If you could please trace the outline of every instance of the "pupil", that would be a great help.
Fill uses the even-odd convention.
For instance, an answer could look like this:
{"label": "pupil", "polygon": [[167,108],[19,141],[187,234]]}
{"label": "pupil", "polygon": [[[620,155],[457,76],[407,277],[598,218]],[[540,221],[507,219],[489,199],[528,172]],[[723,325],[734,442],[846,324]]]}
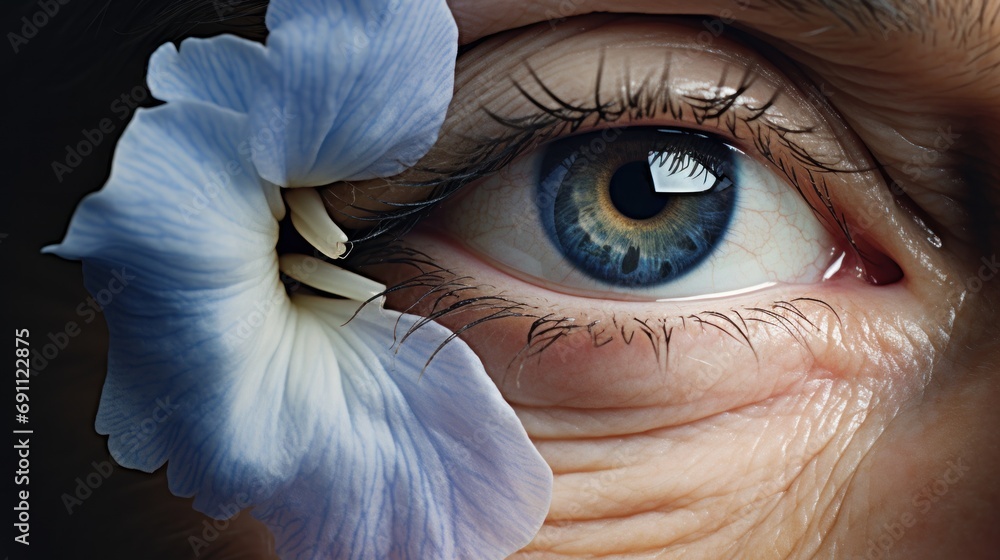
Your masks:
{"label": "pupil", "polygon": [[623,215],[634,220],[643,220],[651,218],[660,213],[666,207],[670,196],[655,192],[653,180],[647,161],[640,160],[627,163],[618,168],[612,176],[609,186],[610,199],[615,208]]}

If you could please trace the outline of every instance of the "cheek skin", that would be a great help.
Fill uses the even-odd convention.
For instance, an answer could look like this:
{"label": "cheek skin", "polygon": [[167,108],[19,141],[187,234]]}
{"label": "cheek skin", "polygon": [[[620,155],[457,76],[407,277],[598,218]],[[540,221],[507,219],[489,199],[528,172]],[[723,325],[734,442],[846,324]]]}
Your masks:
{"label": "cheek skin", "polygon": [[[875,289],[853,278],[841,278],[816,286],[790,286],[724,300],[667,304],[601,301],[554,294],[509,277],[436,234],[417,231],[404,239],[444,268],[482,288],[461,293],[461,297],[506,294],[522,305],[520,312],[535,315],[486,322],[462,333],[521,420],[555,475],[554,498],[545,527],[520,556],[527,558],[600,554],[640,557],[666,550],[680,557],[716,557],[737,541],[770,557],[809,556],[833,521],[844,494],[833,474],[854,468],[880,434],[874,419],[891,415],[921,382],[914,372],[929,371],[935,344],[916,318],[925,312],[903,284]],[[536,353],[558,331],[536,325],[536,343],[528,346],[528,333],[537,317],[553,313],[553,318],[572,317],[579,326]],[[415,288],[392,293],[388,306],[427,315],[433,298],[420,298],[427,290]],[[380,265],[369,272],[390,286],[414,275],[412,268]],[[442,317],[440,322],[456,330],[490,313],[471,310]],[[799,299],[792,313],[774,303],[799,298],[817,298],[830,306]]]}

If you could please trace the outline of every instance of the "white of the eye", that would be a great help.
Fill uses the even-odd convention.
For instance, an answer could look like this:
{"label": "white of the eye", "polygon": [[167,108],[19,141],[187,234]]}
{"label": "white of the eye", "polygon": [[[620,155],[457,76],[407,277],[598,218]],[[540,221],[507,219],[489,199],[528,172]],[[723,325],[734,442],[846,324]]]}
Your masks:
{"label": "white of the eye", "polygon": [[700,268],[693,270],[691,275],[680,278],[676,288],[695,293],[696,283],[708,280],[720,291],[738,288],[754,282],[774,281],[785,283],[813,283],[821,281],[836,255],[836,243],[807,203],[776,172],[743,154],[736,158],[736,171],[741,187],[736,210],[726,235],[715,251]]}

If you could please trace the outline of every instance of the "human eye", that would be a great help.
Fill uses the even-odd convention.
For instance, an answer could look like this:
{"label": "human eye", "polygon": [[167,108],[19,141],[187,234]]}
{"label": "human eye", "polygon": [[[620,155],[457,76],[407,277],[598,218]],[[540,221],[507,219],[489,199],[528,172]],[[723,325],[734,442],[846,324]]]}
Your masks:
{"label": "human eye", "polygon": [[777,173],[721,138],[682,128],[624,125],[553,140],[496,175],[486,178],[443,211],[432,225],[508,273],[554,291],[614,299],[656,299],[693,298],[760,289],[782,282],[813,283],[836,274],[846,255],[804,200]]}
{"label": "human eye", "polygon": [[[858,180],[859,166],[817,111],[802,110],[793,85],[759,63],[676,48],[649,47],[601,48],[578,62],[594,82],[562,89],[578,99],[566,101],[532,69],[528,83],[516,87],[538,112],[507,121],[514,129],[542,128],[539,122],[553,121],[547,143],[479,183],[432,222],[443,231],[513,275],[540,281],[553,290],[618,299],[665,299],[727,293],[784,283],[812,283],[831,277],[841,266],[862,266],[844,248],[853,242],[844,236],[828,192],[831,184]],[[591,98],[581,102],[572,89],[583,86]]]}
{"label": "human eye", "polygon": [[825,216],[809,204],[830,203],[803,195],[803,187],[822,200],[830,183],[856,171],[857,164],[845,154],[820,115],[801,109],[794,98],[793,84],[760,62],[710,54],[675,45],[650,47],[633,45],[616,48],[599,47],[569,63],[592,81],[551,89],[528,60],[514,86],[531,108],[519,117],[497,117],[514,131],[535,135],[518,141],[538,146],[475,185],[443,209],[428,224],[510,274],[555,291],[611,299],[661,300],[737,293],[784,283],[810,284],[832,277],[841,268],[858,267],[846,238],[836,239],[822,219],[840,227],[835,210]]}
{"label": "human eye", "polygon": [[[920,232],[895,220],[865,221],[867,207],[896,207],[877,163],[807,75],[772,52],[764,55],[753,40],[719,39],[707,47],[697,43],[698,27],[683,19],[597,15],[578,18],[555,30],[544,24],[487,38],[459,56],[455,97],[436,147],[413,169],[393,179],[332,186],[324,192],[332,217],[354,229],[352,263],[387,285],[387,305],[445,323],[475,350],[557,475],[550,519],[559,526],[543,529],[537,548],[572,534],[582,554],[615,553],[616,532],[656,503],[720,500],[735,507],[761,497],[724,486],[739,476],[701,480],[706,460],[747,472],[753,460],[770,461],[780,469],[800,468],[822,450],[835,448],[830,427],[866,409],[872,397],[867,385],[885,378],[886,364],[916,360],[922,338],[879,311],[889,306],[925,309],[907,289],[898,256],[907,257],[904,238]],[[653,551],[668,546],[670,533],[654,522],[638,532]],[[728,446],[696,445],[692,433],[729,433]],[[824,416],[793,412],[817,409],[834,411]],[[781,450],[802,445],[792,458]]]}
{"label": "human eye", "polygon": [[[383,206],[373,219],[386,229],[406,223],[400,244],[359,243],[359,262],[394,262],[383,270],[397,305],[454,323],[474,338],[472,327],[500,319],[533,319],[550,325],[540,337],[537,327],[522,337],[521,357],[566,345],[601,347],[614,339],[631,346],[636,334],[649,338],[651,348],[666,347],[673,328],[707,324],[753,347],[753,333],[764,342],[786,335],[801,341],[820,313],[826,322],[840,317],[819,291],[860,284],[888,284],[900,279],[900,270],[866,234],[853,231],[844,211],[858,194],[885,185],[866,152],[802,74],[792,76],[744,44],[729,40],[724,48],[702,49],[694,39],[696,30],[684,22],[645,18],[605,20],[594,16],[583,18],[582,30],[560,40],[530,33],[513,55],[486,42],[459,58],[455,97],[437,147],[407,175],[374,187],[375,196],[356,185],[335,185],[327,194],[343,216],[360,217],[374,201]],[[555,46],[531,49],[534,41],[574,44],[568,55]],[[635,41],[619,39],[638,32]],[[505,47],[503,35],[493,40]]]}
{"label": "human eye", "polygon": [[[780,285],[811,285],[846,276],[859,276],[883,284],[898,279],[899,269],[850,232],[833,192],[882,183],[860,145],[837,128],[837,117],[828,111],[800,75],[796,82],[744,46],[738,52],[705,51],[690,39],[688,26],[670,23],[665,42],[600,43],[610,32],[599,28],[583,34],[593,48],[554,61],[537,52],[508,64],[488,84],[475,68],[492,57],[484,55],[467,64],[474,86],[464,85],[461,60],[457,96],[437,150],[408,186],[436,189],[434,216],[422,222],[415,235],[427,234],[458,245],[483,263],[495,267],[501,282],[508,278],[530,284],[530,291],[623,301],[681,301],[751,292]],[[423,209],[418,201],[387,214],[408,215]],[[615,25],[650,27],[626,20]]]}

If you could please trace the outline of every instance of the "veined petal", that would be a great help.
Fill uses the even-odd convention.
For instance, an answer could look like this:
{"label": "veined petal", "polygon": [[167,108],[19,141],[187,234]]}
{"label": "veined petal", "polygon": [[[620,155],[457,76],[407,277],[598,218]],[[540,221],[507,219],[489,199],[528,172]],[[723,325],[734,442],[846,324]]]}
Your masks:
{"label": "veined petal", "polygon": [[[452,94],[458,30],[445,0],[385,0],[371,1],[273,0],[268,7],[267,20],[270,32],[266,46],[274,74],[264,82],[251,111],[251,129],[260,131],[273,130],[276,140],[265,149],[253,149],[253,158],[262,177],[281,186],[316,186],[339,180],[357,180],[396,174],[422,157],[436,140]],[[269,120],[275,108],[289,120],[276,131]]]}
{"label": "veined petal", "polygon": [[77,208],[63,243],[43,250],[67,258],[139,268],[180,288],[192,285],[191,273],[197,274],[193,286],[204,282],[206,287],[229,286],[258,278],[275,264],[274,247],[278,231],[277,222],[285,212],[278,188],[260,179],[248,159],[237,148],[246,136],[248,117],[203,104],[178,102],[149,109],[139,109],[124,133],[115,152],[110,178],[103,189],[86,197]]}
{"label": "veined petal", "polygon": [[152,94],[163,101],[198,101],[212,104],[239,112],[249,113],[253,96],[268,73],[268,61],[264,45],[230,35],[223,35],[207,39],[191,38],[182,41],[179,52],[171,42],[159,47],[150,58],[147,80]]}
{"label": "veined petal", "polygon": [[460,340],[451,340],[424,371],[426,360],[452,332],[431,322],[414,331],[397,354],[388,350],[419,319],[370,306],[348,323],[358,303],[301,296],[289,301],[279,280],[275,245],[283,209],[277,187],[254,176],[240,149],[248,130],[246,116],[216,106],[182,101],[138,112],[119,144],[108,185],[80,203],[64,242],[46,251],[84,260],[85,281],[92,294],[107,290],[114,295],[104,308],[110,332],[109,369],[98,413],[97,430],[108,435],[111,454],[124,466],[152,472],[167,462],[170,491],[179,496],[195,496],[195,508],[221,519],[249,506],[273,531],[285,560],[343,558],[502,558],[529,542],[543,521],[550,500],[551,473],[472,351]]}
{"label": "veined petal", "polygon": [[[352,319],[357,303],[297,295],[293,300],[298,311],[298,335],[289,351],[290,374],[283,396],[285,408],[297,416],[295,427],[314,438],[290,485],[259,505],[253,512],[273,529],[283,559],[378,558],[422,559],[429,558],[503,558],[527,544],[541,526],[551,498],[551,471],[528,439],[523,427],[482,367],[481,362],[464,342],[457,338],[444,346],[425,370],[426,361],[452,333],[434,322],[426,323],[410,335],[396,354],[390,351],[396,339],[422,318],[367,306]],[[288,422],[260,436],[280,439],[289,436]]]}
{"label": "veined petal", "polygon": [[[277,484],[284,482],[296,451],[294,434],[285,440],[286,452],[278,452],[243,429],[274,421],[247,404],[260,387],[247,387],[247,380],[259,379],[282,343],[280,328],[292,312],[279,278],[275,246],[284,209],[277,187],[261,180],[238,150],[247,132],[247,116],[202,103],[174,102],[137,113],[118,145],[108,184],[79,205],[64,242],[45,251],[84,261],[85,282],[92,293],[110,290],[115,296],[104,309],[110,332],[109,367],[97,419],[97,431],[109,435],[109,451],[124,466],[152,472],[169,459],[170,490],[183,497],[198,494],[195,507],[211,515],[232,515],[232,503],[249,503],[269,496]],[[247,417],[238,429],[223,420],[237,414]],[[217,472],[246,472],[246,478],[213,476]],[[276,322],[263,323],[262,315],[278,317]]]}

